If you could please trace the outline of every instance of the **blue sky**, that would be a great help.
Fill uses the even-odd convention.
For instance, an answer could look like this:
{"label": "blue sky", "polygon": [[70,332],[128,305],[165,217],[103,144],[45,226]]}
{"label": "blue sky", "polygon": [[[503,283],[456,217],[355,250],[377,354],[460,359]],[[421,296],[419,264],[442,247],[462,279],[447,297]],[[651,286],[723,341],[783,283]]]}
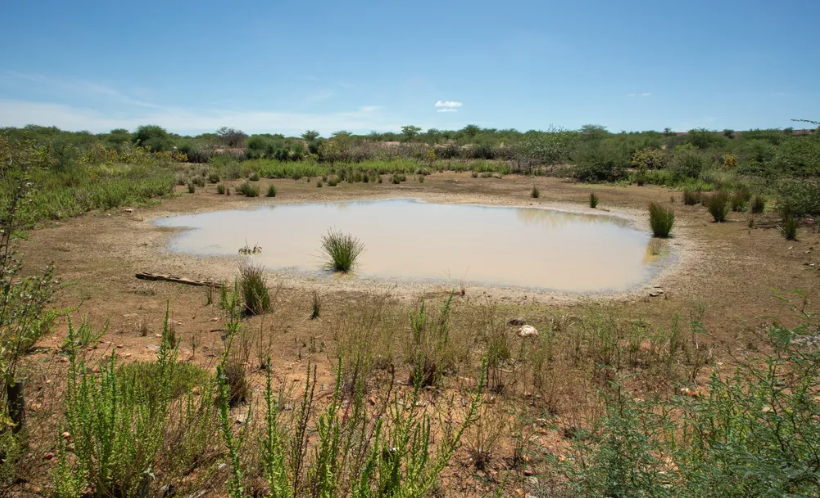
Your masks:
{"label": "blue sky", "polygon": [[202,133],[226,125],[252,132],[277,132],[293,135],[312,128],[326,134],[342,129],[355,132],[398,130],[404,124],[453,130],[472,123],[484,127],[521,129],[576,128],[588,123],[606,125],[611,131],[673,128],[682,131],[696,127],[737,129],[796,126],[789,118],[820,119],[820,42],[817,38],[820,1],[596,1],[454,1],[380,2],[192,1],[142,2],[30,0],[4,3],[0,43],[0,126],[21,126],[30,123],[97,132],[152,123],[180,133]]}

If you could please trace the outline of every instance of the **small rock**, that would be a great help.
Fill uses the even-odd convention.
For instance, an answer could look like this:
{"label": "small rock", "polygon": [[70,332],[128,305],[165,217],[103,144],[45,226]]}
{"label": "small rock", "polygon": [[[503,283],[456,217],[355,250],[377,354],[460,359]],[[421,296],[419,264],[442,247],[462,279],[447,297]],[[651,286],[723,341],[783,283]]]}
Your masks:
{"label": "small rock", "polygon": [[515,318],[511,319],[508,321],[508,325],[513,326],[521,326],[526,325],[526,322],[524,318],[520,317],[519,318]]}
{"label": "small rock", "polygon": [[70,437],[72,435],[67,431],[66,431],[62,433],[61,436],[66,439]]}
{"label": "small rock", "polygon": [[220,463],[218,466],[218,470],[220,471],[226,468],[227,466],[228,465],[224,463]]}
{"label": "small rock", "polygon": [[531,337],[538,337],[539,333],[537,329],[530,325],[524,325],[518,330],[517,335],[522,338]]}
{"label": "small rock", "polygon": [[117,344],[116,347],[117,349],[121,349],[125,346],[122,344]]}
{"label": "small rock", "polygon": [[376,401],[374,397],[370,397],[368,400],[371,406],[375,406],[376,405]]}
{"label": "small rock", "polygon": [[526,476],[532,476],[534,475],[533,471],[529,469],[525,469],[523,472],[523,475]]}
{"label": "small rock", "polygon": [[123,212],[128,213],[133,213],[134,211],[134,209],[132,208],[127,208],[123,209]]}
{"label": "small rock", "polygon": [[54,457],[55,456],[53,452],[47,452],[43,455],[43,459],[48,460],[52,460]]}

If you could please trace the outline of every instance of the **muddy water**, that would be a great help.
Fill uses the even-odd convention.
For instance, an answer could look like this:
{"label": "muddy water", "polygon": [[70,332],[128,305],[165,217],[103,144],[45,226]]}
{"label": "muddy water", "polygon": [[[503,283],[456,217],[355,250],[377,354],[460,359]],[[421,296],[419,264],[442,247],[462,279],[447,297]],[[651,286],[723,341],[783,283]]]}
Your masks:
{"label": "muddy water", "polygon": [[171,251],[204,256],[236,256],[241,247],[259,245],[262,251],[253,258],[271,269],[289,269],[301,272],[321,273],[324,261],[320,251],[320,239],[331,227],[355,235],[367,248],[358,261],[354,277],[408,280],[443,280],[457,285],[461,281],[495,285],[534,287],[565,291],[623,290],[648,279],[656,265],[648,249],[651,234],[631,228],[611,217],[582,215],[539,209],[432,204],[403,200],[290,205],[246,211],[234,210],[167,218],[156,221],[159,226],[189,228],[176,234],[170,244]]}

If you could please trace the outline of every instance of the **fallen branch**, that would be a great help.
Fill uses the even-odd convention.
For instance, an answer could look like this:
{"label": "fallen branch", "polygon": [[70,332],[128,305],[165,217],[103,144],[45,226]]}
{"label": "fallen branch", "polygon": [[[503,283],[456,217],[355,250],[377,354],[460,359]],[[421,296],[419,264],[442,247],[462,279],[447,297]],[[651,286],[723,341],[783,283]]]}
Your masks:
{"label": "fallen branch", "polygon": [[209,281],[199,281],[190,279],[183,277],[177,277],[169,275],[147,273],[145,272],[135,274],[137,279],[156,281],[165,281],[195,286],[205,286],[217,288],[221,288],[223,284]]}

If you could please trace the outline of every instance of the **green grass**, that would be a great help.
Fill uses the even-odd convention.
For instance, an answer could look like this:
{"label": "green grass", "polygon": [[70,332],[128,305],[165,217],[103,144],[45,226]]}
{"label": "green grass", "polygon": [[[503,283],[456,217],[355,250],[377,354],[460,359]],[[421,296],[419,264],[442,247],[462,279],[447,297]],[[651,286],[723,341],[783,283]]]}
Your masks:
{"label": "green grass", "polygon": [[237,192],[242,194],[248,197],[259,197],[259,186],[246,181],[238,187],[236,189]]}
{"label": "green grass", "polygon": [[589,206],[594,209],[596,209],[598,205],[599,199],[597,195],[593,192],[594,193],[590,193],[589,200]]}
{"label": "green grass", "polygon": [[364,250],[364,246],[362,242],[352,235],[331,229],[326,235],[322,236],[321,243],[322,249],[328,260],[326,264],[327,269],[334,271],[346,273],[352,270],[357,259]]}
{"label": "green grass", "polygon": [[729,211],[730,207],[728,193],[724,192],[718,192],[709,196],[707,203],[707,209],[712,216],[715,222],[724,222]]}
{"label": "green grass", "polygon": [[754,214],[760,214],[764,212],[765,208],[765,198],[760,195],[755,195],[751,201],[751,212]]}
{"label": "green grass", "polygon": [[266,196],[269,197],[274,197],[277,195],[277,191],[274,185],[273,184],[269,184],[267,190]]}
{"label": "green grass", "polygon": [[217,185],[217,194],[222,195],[224,195],[226,190],[224,184],[221,184],[221,183]]}
{"label": "green grass", "polygon": [[655,203],[649,204],[650,224],[654,237],[665,238],[670,236],[675,220],[674,210],[665,208]]}
{"label": "green grass", "polygon": [[534,198],[539,198],[540,196],[540,192],[536,186],[533,186],[531,193],[531,197]]}
{"label": "green grass", "polygon": [[249,176],[249,180],[253,182],[255,182],[259,181],[260,177],[258,173],[256,171]]}
{"label": "green grass", "polygon": [[239,285],[246,313],[253,315],[257,315],[265,313],[272,309],[271,299],[264,275],[264,271],[263,267],[247,260],[240,265],[240,278]]}

